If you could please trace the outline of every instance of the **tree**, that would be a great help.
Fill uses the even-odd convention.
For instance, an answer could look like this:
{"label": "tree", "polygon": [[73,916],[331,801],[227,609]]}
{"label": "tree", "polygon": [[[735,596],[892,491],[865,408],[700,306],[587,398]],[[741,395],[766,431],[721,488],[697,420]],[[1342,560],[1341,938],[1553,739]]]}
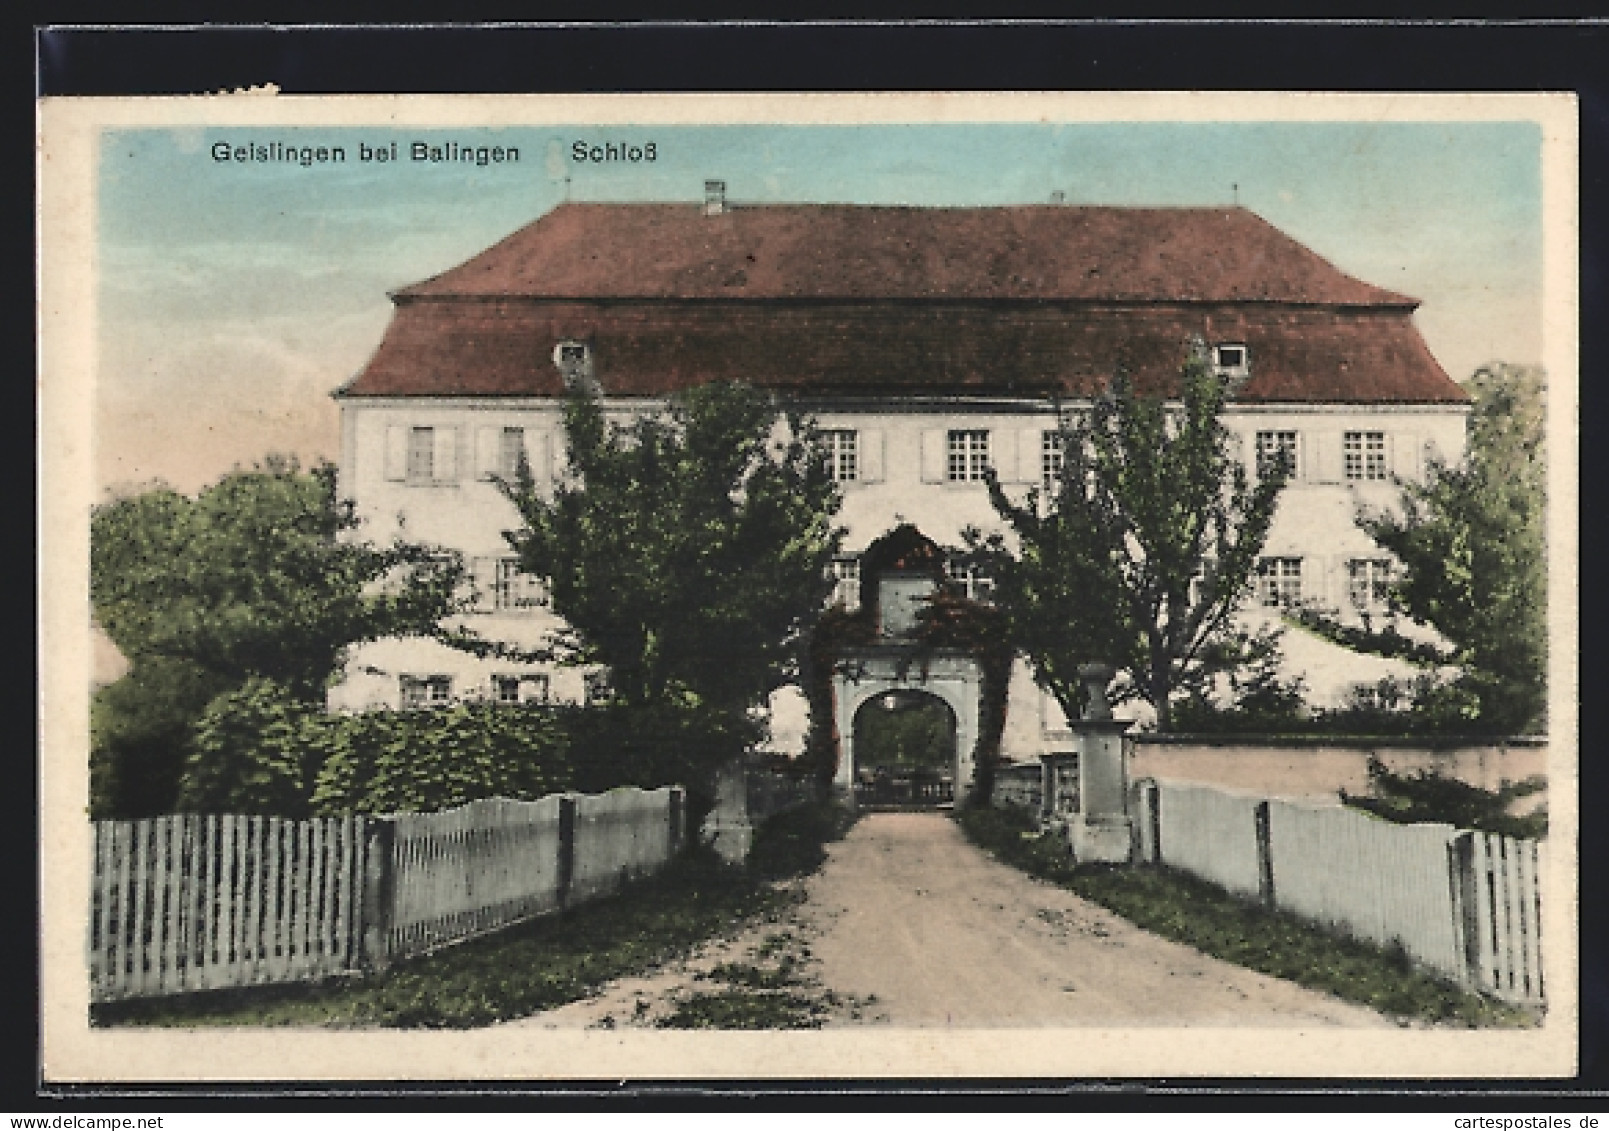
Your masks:
{"label": "tree", "polygon": [[91,600],[96,620],[132,665],[129,674],[97,696],[94,763],[99,767],[98,816],[170,811],[190,749],[188,737],[209,700],[257,678],[269,680],[298,702],[319,703],[349,644],[396,635],[450,635],[440,621],[459,608],[462,566],[456,555],[409,545],[376,548],[340,537],[355,524],[350,507],[337,502],[334,467],[323,463],[304,473],[294,461],[271,456],[255,469],[231,473],[193,499],[163,487],[96,507],[91,522]]}
{"label": "tree", "polygon": [[[624,711],[681,708],[707,712],[713,729],[728,735],[794,673],[802,644],[830,589],[829,567],[842,535],[832,522],[840,498],[812,429],[794,414],[780,413],[774,399],[745,385],[711,384],[675,396],[664,414],[640,416],[628,425],[608,424],[596,398],[578,391],[564,405],[569,476],[545,499],[524,468],[506,490],[523,517],[524,528],[508,533],[526,571],[549,579],[553,608],[572,629],[559,648],[571,662],[607,665],[612,696]],[[709,759],[731,755],[729,750],[708,752]]]}
{"label": "tree", "polygon": [[1220,419],[1229,391],[1198,348],[1182,367],[1177,402],[1137,394],[1120,370],[1107,393],[1063,427],[1063,471],[1044,507],[1036,489],[1018,506],[990,475],[991,501],[1020,544],[1012,554],[1001,537],[971,539],[997,577],[996,604],[1006,612],[1013,640],[1034,666],[1037,680],[1073,718],[1083,706],[1077,666],[1097,660],[1113,663],[1128,684],[1124,691],[1144,698],[1155,709],[1160,730],[1170,729],[1174,694],[1267,648],[1235,629],[1232,618],[1248,590],[1288,469],[1277,466],[1252,484]]}
{"label": "tree", "polygon": [[[1414,621],[1434,627],[1451,646],[1444,659],[1465,669],[1450,690],[1454,699],[1467,704],[1465,725],[1495,733],[1518,733],[1544,723],[1546,700],[1546,493],[1544,375],[1539,368],[1498,363],[1478,369],[1466,386],[1473,395],[1466,458],[1460,466],[1429,460],[1424,484],[1403,483],[1398,511],[1364,511],[1358,523],[1400,562],[1401,572],[1392,587],[1392,599]],[[1359,646],[1375,650],[1366,639]]]}

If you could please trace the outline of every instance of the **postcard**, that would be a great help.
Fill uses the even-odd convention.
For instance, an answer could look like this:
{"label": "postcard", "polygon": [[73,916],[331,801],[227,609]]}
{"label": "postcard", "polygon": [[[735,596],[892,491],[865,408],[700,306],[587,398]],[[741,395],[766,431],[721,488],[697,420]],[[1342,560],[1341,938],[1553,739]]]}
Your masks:
{"label": "postcard", "polygon": [[1577,1047],[1576,105],[1570,95],[1051,94],[286,97],[267,91],[197,98],[45,99],[40,108],[43,1060],[49,1082],[1307,1077],[1488,1079],[1571,1076]]}

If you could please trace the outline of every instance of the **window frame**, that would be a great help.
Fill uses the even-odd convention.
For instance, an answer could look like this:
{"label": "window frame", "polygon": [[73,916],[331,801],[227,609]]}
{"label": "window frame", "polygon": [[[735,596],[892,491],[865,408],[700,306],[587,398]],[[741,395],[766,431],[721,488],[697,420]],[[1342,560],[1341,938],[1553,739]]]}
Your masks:
{"label": "window frame", "polygon": [[1256,570],[1256,589],[1259,606],[1266,608],[1289,608],[1301,603],[1303,584],[1303,558],[1294,556],[1267,556],[1258,559]]}
{"label": "window frame", "polygon": [[984,473],[990,465],[990,431],[986,429],[947,429],[946,434],[946,483],[979,482],[984,481]]}
{"label": "window frame", "polygon": [[404,481],[411,485],[433,484],[436,480],[435,453],[437,431],[435,427],[413,425],[408,428],[408,439],[404,467]]}
{"label": "window frame", "polygon": [[1272,458],[1276,453],[1288,459],[1286,480],[1296,479],[1299,474],[1301,451],[1300,431],[1293,429],[1260,429],[1254,435],[1255,468],[1257,479],[1262,481],[1272,477]]}
{"label": "window frame", "polygon": [[548,608],[551,602],[546,579],[521,571],[519,557],[499,557],[494,560],[491,594],[491,612],[510,612],[536,608]]}
{"label": "window frame", "polygon": [[1342,434],[1343,480],[1350,482],[1383,482],[1390,478],[1387,454],[1386,432],[1377,430],[1347,430]]}
{"label": "window frame", "polygon": [[[497,673],[492,678],[494,694],[494,701],[502,705],[517,705],[533,703],[546,704],[551,701],[551,679],[547,673]],[[512,683],[513,698],[505,698],[505,691]],[[533,689],[528,693],[527,688]]]}
{"label": "window frame", "polygon": [[399,700],[402,710],[426,709],[443,706],[451,702],[453,680],[451,675],[443,673],[422,674],[404,673],[399,676]]}
{"label": "window frame", "polygon": [[1346,563],[1348,596],[1351,607],[1360,612],[1369,613],[1385,611],[1391,606],[1389,590],[1393,577],[1393,564],[1390,559],[1381,557],[1349,558]]}
{"label": "window frame", "polygon": [[1059,429],[1041,430],[1040,457],[1040,477],[1042,489],[1046,494],[1056,494],[1059,490],[1063,473],[1066,466],[1066,455],[1067,435]]}
{"label": "window frame", "polygon": [[961,589],[963,595],[970,601],[982,604],[991,604],[995,589],[995,579],[983,575],[975,564],[960,562],[947,558],[944,563],[944,570],[947,580]]}
{"label": "window frame", "polygon": [[840,483],[861,481],[860,430],[847,428],[824,429],[822,435],[827,448],[829,474],[833,481]]}
{"label": "window frame", "polygon": [[841,555],[834,558],[829,567],[834,583],[834,588],[829,598],[829,607],[842,603],[846,612],[856,612],[860,607],[860,596],[862,573],[860,555]]}
{"label": "window frame", "polygon": [[499,433],[497,465],[499,477],[510,483],[517,479],[519,464],[522,458],[528,460],[526,453],[526,429],[522,426],[503,426]]}
{"label": "window frame", "polygon": [[[1215,373],[1221,376],[1241,376],[1249,373],[1249,347],[1243,342],[1223,342],[1212,345],[1212,362]],[[1225,351],[1238,351],[1238,360],[1231,362],[1225,361]]]}

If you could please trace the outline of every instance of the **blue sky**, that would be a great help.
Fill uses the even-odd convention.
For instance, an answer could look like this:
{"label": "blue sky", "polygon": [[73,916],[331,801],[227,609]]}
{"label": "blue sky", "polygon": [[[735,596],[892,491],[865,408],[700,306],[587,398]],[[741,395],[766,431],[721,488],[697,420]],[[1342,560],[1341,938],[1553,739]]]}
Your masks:
{"label": "blue sky", "polygon": [[[1534,364],[1541,356],[1540,128],[1530,122],[1377,124],[1352,122],[633,127],[410,130],[323,128],[131,130],[103,134],[98,192],[98,308],[97,473],[102,486],[121,489],[160,478],[189,491],[275,450],[308,459],[338,455],[338,415],[328,393],[361,366],[384,332],[390,308],[385,292],[449,268],[570,197],[582,200],[695,200],[706,178],[723,178],[734,201],[825,201],[926,205],[990,205],[1045,201],[1059,189],[1070,204],[1209,205],[1239,201],[1351,274],[1424,300],[1416,319],[1434,353],[1456,379],[1491,358]],[[210,150],[218,142],[345,146],[346,164],[217,163]],[[405,147],[413,139],[519,147],[520,162],[483,166],[410,162]],[[578,164],[567,157],[573,141],[655,143],[655,162]],[[356,148],[395,142],[405,155],[397,164],[361,163]]]}

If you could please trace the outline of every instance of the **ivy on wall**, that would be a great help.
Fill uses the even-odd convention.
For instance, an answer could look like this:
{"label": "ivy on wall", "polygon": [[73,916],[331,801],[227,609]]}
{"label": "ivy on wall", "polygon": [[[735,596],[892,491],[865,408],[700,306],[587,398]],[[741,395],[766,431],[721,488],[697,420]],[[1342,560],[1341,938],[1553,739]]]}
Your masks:
{"label": "ivy on wall", "polygon": [[[824,613],[808,643],[803,673],[811,720],[806,759],[823,789],[829,788],[841,761],[841,737],[837,729],[833,699],[833,676],[854,662],[853,653],[879,647],[896,659],[896,671],[903,681],[914,669],[925,679],[930,662],[940,655],[966,654],[978,663],[981,674],[979,733],[973,752],[975,778],[970,802],[986,804],[992,792],[994,770],[1005,725],[1010,671],[1015,653],[1004,616],[992,606],[968,599],[944,574],[945,552],[911,525],[905,523],[870,545],[861,558],[861,601],[857,611],[838,606]],[[877,580],[890,570],[928,573],[937,586],[918,616],[914,632],[892,643],[879,635]]]}

